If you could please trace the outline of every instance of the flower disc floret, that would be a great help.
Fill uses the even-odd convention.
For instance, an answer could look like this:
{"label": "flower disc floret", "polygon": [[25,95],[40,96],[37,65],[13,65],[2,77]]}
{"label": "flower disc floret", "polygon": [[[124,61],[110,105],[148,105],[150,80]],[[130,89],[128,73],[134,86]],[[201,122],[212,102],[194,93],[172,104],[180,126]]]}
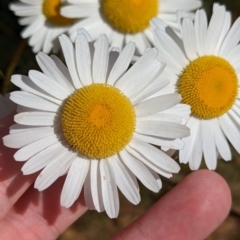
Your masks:
{"label": "flower disc floret", "polygon": [[222,115],[228,111],[233,105],[237,97],[238,91],[238,79],[236,73],[234,69],[228,61],[222,58],[216,56],[210,55],[212,56],[204,56],[196,59],[189,64],[183,71],[179,79],[179,91],[182,97],[184,103],[189,104],[191,107],[192,113],[195,117],[203,119],[210,119],[218,117]]}
{"label": "flower disc floret", "polygon": [[112,27],[119,31],[123,33],[135,33],[140,32],[149,27],[151,19],[156,16],[159,10],[158,1],[156,0],[124,0],[120,1],[116,0],[104,0],[102,8],[103,9],[103,13],[105,17]]}
{"label": "flower disc floret", "polygon": [[102,159],[114,155],[123,149],[129,142],[132,138],[133,133],[135,129],[135,111],[129,99],[116,88],[105,84],[92,84],[82,88],[73,93],[65,102],[61,119],[62,121],[63,133],[70,145],[83,154],[91,158]]}

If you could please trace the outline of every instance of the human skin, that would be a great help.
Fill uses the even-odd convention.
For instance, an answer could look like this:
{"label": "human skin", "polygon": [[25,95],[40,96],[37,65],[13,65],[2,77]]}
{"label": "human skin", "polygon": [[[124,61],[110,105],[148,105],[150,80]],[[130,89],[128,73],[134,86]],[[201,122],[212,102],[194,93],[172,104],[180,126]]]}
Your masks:
{"label": "human skin", "polygon": [[[216,173],[208,170],[199,170],[190,174],[182,180],[179,184],[166,194],[141,216],[113,237],[114,240],[137,240],[141,239],[154,240],[164,239],[173,240],[202,240],[217,228],[226,217],[231,207],[231,196],[229,188],[224,179]],[[61,177],[50,187],[43,192],[39,192],[32,186],[37,174],[27,176],[23,176],[20,169],[23,163],[14,161],[13,155],[16,150],[6,148],[0,140],[0,233],[1,239],[8,240],[14,239],[25,240],[54,240],[87,210],[82,194],[72,207],[68,209],[60,206],[60,195],[65,177]],[[12,116],[10,116],[0,121],[0,138],[8,134],[10,125],[12,125]]]}

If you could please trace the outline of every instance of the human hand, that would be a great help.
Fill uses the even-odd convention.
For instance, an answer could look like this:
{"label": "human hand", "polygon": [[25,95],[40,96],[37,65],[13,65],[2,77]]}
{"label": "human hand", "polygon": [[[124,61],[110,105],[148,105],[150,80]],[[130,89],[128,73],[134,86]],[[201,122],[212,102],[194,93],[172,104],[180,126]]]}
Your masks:
{"label": "human hand", "polygon": [[[180,183],[156,203],[146,212],[131,224],[113,237],[114,240],[131,239],[154,239],[201,240],[208,236],[213,230],[217,228],[227,215],[231,205],[231,197],[229,188],[223,178],[216,173],[206,170],[200,170],[190,174]],[[32,185],[37,175],[23,176],[20,170],[22,163],[13,160],[14,150],[3,147],[2,140],[0,142],[0,232],[1,239],[8,240],[16,239],[25,240],[30,240],[41,239],[48,240],[55,239],[70,225],[87,210],[82,195],[80,197],[71,208],[67,209],[60,206],[60,197],[61,189],[63,185],[64,177],[62,177],[49,188],[42,192],[38,192]],[[12,116],[0,121],[0,138],[6,135],[12,122]]]}

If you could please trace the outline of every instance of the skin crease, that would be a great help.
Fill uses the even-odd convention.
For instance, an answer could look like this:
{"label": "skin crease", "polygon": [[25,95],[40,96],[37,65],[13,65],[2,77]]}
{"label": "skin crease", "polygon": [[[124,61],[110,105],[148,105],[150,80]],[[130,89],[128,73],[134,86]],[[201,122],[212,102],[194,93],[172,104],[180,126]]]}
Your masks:
{"label": "skin crease", "polygon": [[[231,196],[229,188],[224,179],[216,173],[208,170],[201,170],[191,173],[186,177],[175,187],[157,202],[147,211],[132,223],[112,238],[115,240],[133,240],[138,239],[157,240],[162,239],[175,240],[201,240],[205,238],[219,226],[226,217],[230,209],[231,203]],[[59,200],[62,187],[65,177],[61,177],[50,187],[43,192],[39,192],[32,186],[37,174],[27,176],[23,176],[20,170],[23,163],[14,161],[12,156],[16,150],[9,149],[3,146],[2,141],[0,141],[0,233],[1,239],[39,240],[40,239],[54,240],[68,227],[84,213],[87,209],[84,203],[84,199],[82,194],[72,207],[68,209],[60,207]],[[12,115],[0,121],[0,137],[7,135],[12,124]]]}

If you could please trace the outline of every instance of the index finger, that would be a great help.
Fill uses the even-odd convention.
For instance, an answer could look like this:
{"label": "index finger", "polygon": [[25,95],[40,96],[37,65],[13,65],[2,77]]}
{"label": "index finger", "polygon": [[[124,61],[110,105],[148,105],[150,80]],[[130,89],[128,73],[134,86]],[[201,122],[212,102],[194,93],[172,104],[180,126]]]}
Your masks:
{"label": "index finger", "polygon": [[208,170],[201,170],[192,173],[162,198],[138,219],[113,238],[114,240],[131,239],[164,239],[173,240],[171,239],[186,240],[205,239],[211,232],[215,230],[220,223],[225,219],[230,209],[231,203],[231,196],[230,191],[224,179],[216,173]]}

